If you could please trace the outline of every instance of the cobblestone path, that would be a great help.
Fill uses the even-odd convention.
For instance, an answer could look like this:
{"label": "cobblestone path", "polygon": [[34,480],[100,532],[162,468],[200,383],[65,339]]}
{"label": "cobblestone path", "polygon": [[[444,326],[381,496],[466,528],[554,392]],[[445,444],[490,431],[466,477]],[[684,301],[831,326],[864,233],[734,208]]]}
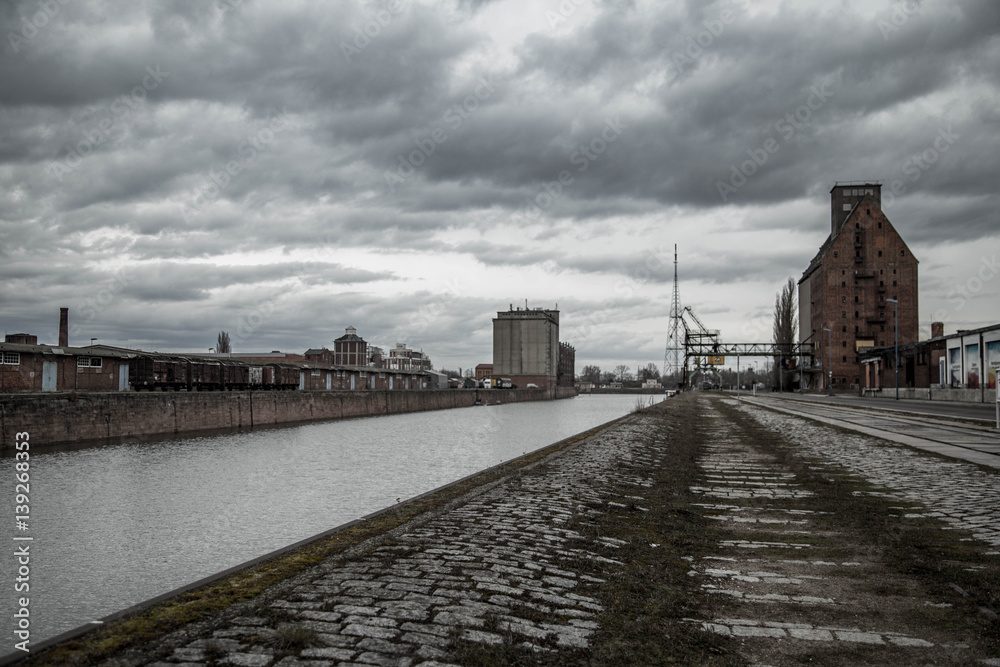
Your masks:
{"label": "cobblestone path", "polygon": [[[748,661],[758,664],[796,664],[814,659],[821,664],[1000,664],[998,659],[975,659],[965,638],[953,630],[953,603],[933,599],[915,582],[886,567],[875,547],[839,533],[827,512],[817,511],[809,500],[814,496],[780,458],[757,447],[713,406],[709,414],[711,441],[700,462],[705,483],[690,490],[705,499],[696,505],[724,531],[715,553],[691,559],[689,575],[697,580],[706,595],[721,601],[708,607],[710,618],[689,619],[709,632],[735,640]],[[795,445],[818,475],[838,475],[847,470],[886,490],[864,492],[893,501],[917,501],[930,509],[918,511],[895,507],[903,519],[941,518],[949,528],[970,530],[974,536],[961,539],[983,541],[983,554],[996,556],[1000,523],[1000,476],[967,463],[948,461],[868,437],[846,433],[789,416],[743,406],[740,411]],[[984,621],[989,623],[992,612],[984,609]]]}
{"label": "cobblestone path", "polygon": [[[233,618],[227,625],[174,650],[171,655],[154,663],[160,667],[203,664],[209,661],[251,667],[351,664],[435,667],[444,663],[447,647],[458,639],[490,645],[508,641],[539,652],[586,648],[603,607],[586,589],[605,581],[579,571],[578,563],[590,560],[614,566],[618,561],[601,554],[617,548],[616,539],[599,536],[589,539],[564,526],[570,517],[602,512],[602,508],[643,502],[642,491],[653,483],[642,473],[654,465],[654,446],[636,446],[636,435],[649,435],[642,416],[560,455],[558,459],[499,485],[475,499],[402,534],[360,558],[328,564],[255,614]],[[635,489],[626,498],[607,489],[623,487]],[[280,655],[293,646],[295,655]]]}
{"label": "cobblestone path", "polygon": [[108,658],[104,665],[293,667],[347,665],[439,666],[453,664],[662,664],[666,662],[727,665],[1000,664],[1000,474],[758,407],[738,406],[731,399],[694,394],[671,400],[488,485],[272,587],[256,598]]}

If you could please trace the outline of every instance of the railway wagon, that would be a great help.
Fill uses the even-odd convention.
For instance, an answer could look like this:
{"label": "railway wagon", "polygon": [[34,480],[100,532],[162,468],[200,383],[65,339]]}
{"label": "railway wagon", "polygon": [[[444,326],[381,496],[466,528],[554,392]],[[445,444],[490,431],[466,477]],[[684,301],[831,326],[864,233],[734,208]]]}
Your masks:
{"label": "railway wagon", "polygon": [[152,391],[158,389],[162,391],[187,389],[189,385],[189,365],[187,360],[181,358],[149,355],[139,355],[130,362],[129,381],[135,391],[145,390]]}
{"label": "railway wagon", "polygon": [[214,360],[198,359],[188,360],[190,381],[188,389],[194,391],[218,390],[223,388],[223,375],[222,366],[220,362]]}
{"label": "railway wagon", "polygon": [[272,379],[270,388],[280,390],[294,390],[298,389],[300,368],[288,363],[267,363],[266,368],[270,369]]}

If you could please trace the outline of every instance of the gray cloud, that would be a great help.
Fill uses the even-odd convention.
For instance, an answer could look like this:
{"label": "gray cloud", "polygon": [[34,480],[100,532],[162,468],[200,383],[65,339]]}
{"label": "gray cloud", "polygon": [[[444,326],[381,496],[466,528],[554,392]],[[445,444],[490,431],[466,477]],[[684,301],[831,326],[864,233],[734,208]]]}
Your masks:
{"label": "gray cloud", "polygon": [[[885,202],[886,212],[920,258],[940,246],[998,245],[1000,6],[989,0],[922,1],[900,16],[893,4],[800,2],[775,12],[748,2],[586,3],[553,27],[533,5],[506,0],[461,0],[455,5],[250,0],[226,3],[77,0],[40,19],[38,0],[16,0],[0,5],[0,275],[8,288],[0,298],[5,326],[47,330],[59,304],[80,309],[125,266],[134,277],[85,325],[104,338],[194,348],[273,295],[281,304],[251,344],[293,350],[319,344],[351,321],[381,340],[417,335],[432,356],[455,365],[488,359],[490,311],[534,293],[496,297],[487,281],[518,281],[524,272],[540,271],[576,323],[601,312],[632,323],[637,333],[616,337],[610,322],[588,326],[579,359],[627,357],[631,345],[655,353],[650,332],[666,330],[647,314],[668,307],[671,266],[644,277],[646,288],[626,298],[564,287],[575,280],[608,288],[635,276],[634,251],[687,243],[683,279],[696,298],[800,274],[827,233],[828,190],[834,181],[876,178],[905,190]],[[449,294],[432,270],[455,262],[491,277],[458,296]],[[482,29],[477,20],[489,12],[524,12],[524,24]],[[945,268],[923,263],[924,285],[947,284]],[[737,187],[733,174],[763,151],[766,159]],[[742,303],[718,314],[738,327]],[[383,258],[358,270],[342,257]],[[944,151],[933,148],[942,130],[953,138]],[[722,197],[719,183],[735,188]]]}

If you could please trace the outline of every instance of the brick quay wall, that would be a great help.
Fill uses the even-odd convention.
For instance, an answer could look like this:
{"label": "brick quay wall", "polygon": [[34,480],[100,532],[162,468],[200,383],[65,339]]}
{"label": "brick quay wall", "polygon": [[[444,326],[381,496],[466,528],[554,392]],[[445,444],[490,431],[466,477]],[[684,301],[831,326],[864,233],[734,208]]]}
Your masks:
{"label": "brick quay wall", "polygon": [[29,431],[32,445],[61,444],[130,437],[168,435],[214,430],[246,430],[257,427],[300,422],[396,414],[473,406],[478,402],[503,403],[547,400],[576,396],[572,388],[557,388],[554,395],[544,390],[501,389],[497,390],[350,391],[236,392],[135,392],[31,394],[0,395],[0,451],[13,447],[15,433]]}

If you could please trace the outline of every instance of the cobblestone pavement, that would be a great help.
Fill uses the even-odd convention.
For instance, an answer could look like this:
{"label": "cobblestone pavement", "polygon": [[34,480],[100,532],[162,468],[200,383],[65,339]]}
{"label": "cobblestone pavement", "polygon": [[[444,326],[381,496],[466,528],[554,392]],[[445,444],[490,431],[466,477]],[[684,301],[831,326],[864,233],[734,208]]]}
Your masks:
{"label": "cobblestone pavement", "polygon": [[[475,499],[401,535],[358,559],[330,563],[257,614],[234,618],[224,627],[174,650],[170,656],[153,664],[161,667],[215,663],[252,667],[349,664],[434,666],[444,664],[445,649],[457,638],[489,645],[509,641],[539,652],[587,647],[602,606],[586,589],[605,580],[579,572],[578,563],[591,559],[615,566],[616,560],[600,554],[619,547],[615,539],[599,536],[589,539],[564,526],[570,517],[643,502],[642,491],[653,483],[641,472],[652,467],[655,445],[636,447],[634,435],[648,433],[643,417],[637,415],[632,421],[598,436],[523,475],[514,477]],[[607,490],[621,485],[634,489],[626,498]]]}
{"label": "cobblestone pavement", "polygon": [[1000,475],[965,462],[926,455],[906,447],[889,445],[873,438],[836,431],[799,419],[788,418],[767,410],[753,409],[748,412],[761,423],[793,439],[803,451],[814,457],[827,459],[826,465],[847,469],[875,484],[892,490],[892,496],[902,500],[917,502],[929,506],[927,512],[915,513],[903,518],[933,517],[942,519],[950,528],[970,530],[974,537],[996,548],[990,554],[1000,556]]}
{"label": "cobblestone pavement", "polygon": [[[803,508],[812,495],[778,458],[749,443],[713,406],[708,419],[713,436],[700,462],[706,484],[690,489],[705,498],[697,507],[729,535],[718,543],[717,553],[690,559],[690,576],[698,580],[705,594],[722,602],[708,607],[709,612],[723,615],[688,619],[709,632],[739,641],[744,655],[757,664],[796,664],[805,656],[814,659],[805,643],[826,651],[818,662],[832,661],[839,650],[849,650],[850,659],[835,664],[969,664],[971,647],[954,632],[945,631],[951,604],[921,598],[917,584],[887,570],[869,545],[853,543],[829,528],[822,513]],[[904,518],[940,517],[949,528],[970,530],[983,544],[984,553],[996,556],[1000,524],[1000,476],[964,462],[947,461],[865,436],[850,434],[763,409],[743,407],[742,412],[790,442],[810,459],[814,470],[836,474],[846,470],[886,489],[880,497],[923,503],[931,509],[903,514]],[[1000,664],[1000,660],[986,658],[981,664]]]}
{"label": "cobblestone pavement", "polygon": [[[604,609],[615,608],[622,572],[646,582],[631,558],[646,558],[655,550],[672,592],[661,597],[683,605],[664,625],[651,625],[663,636],[633,635],[629,642],[685,641],[688,662],[765,665],[800,664],[1000,664],[958,614],[960,605],[883,561],[882,553],[859,532],[843,532],[839,504],[828,499],[814,477],[862,476],[879,489],[851,501],[900,503],[898,522],[931,522],[957,531],[987,559],[999,556],[1000,478],[973,465],[947,460],[756,407],[736,409],[734,401],[696,396],[674,399],[663,414],[642,413],[398,530],[356,552],[331,559],[210,620],[188,626],[126,656],[109,659],[108,665],[292,667],[346,665],[388,665],[436,667],[462,661],[458,649],[507,647],[557,663],[584,664],[610,641],[607,629],[642,620]],[[666,422],[700,413],[691,443],[688,458],[677,456]],[[658,483],[672,467],[684,468],[681,489]],[[659,522],[696,527],[697,537],[670,535]],[[614,533],[619,516],[648,518]],[[782,448],[769,447],[766,438],[782,439]],[[629,610],[641,611],[648,600],[638,600]]]}

